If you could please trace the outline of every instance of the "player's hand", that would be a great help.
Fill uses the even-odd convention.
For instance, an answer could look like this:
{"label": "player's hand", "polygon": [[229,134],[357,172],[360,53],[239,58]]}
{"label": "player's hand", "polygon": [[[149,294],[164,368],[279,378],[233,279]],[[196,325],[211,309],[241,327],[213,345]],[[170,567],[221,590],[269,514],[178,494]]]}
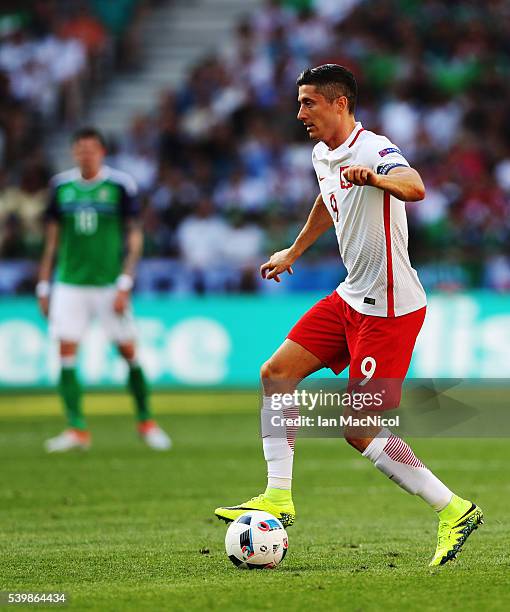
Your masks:
{"label": "player's hand", "polygon": [[115,313],[120,315],[123,314],[128,306],[130,297],[130,291],[121,290],[117,290],[116,296],[115,297],[113,306]]}
{"label": "player's hand", "polygon": [[351,166],[344,170],[342,174],[344,180],[358,186],[377,186],[378,175],[370,168],[363,166],[358,166]]}
{"label": "player's hand", "polygon": [[287,272],[292,275],[293,273],[292,265],[296,258],[292,256],[290,247],[288,248],[273,254],[268,261],[263,264],[260,268],[261,277],[268,280],[274,279],[277,283],[281,282],[280,276],[283,272]]}
{"label": "player's hand", "polygon": [[44,317],[48,318],[49,308],[49,296],[46,296],[42,297],[38,297],[38,300],[39,308]]}

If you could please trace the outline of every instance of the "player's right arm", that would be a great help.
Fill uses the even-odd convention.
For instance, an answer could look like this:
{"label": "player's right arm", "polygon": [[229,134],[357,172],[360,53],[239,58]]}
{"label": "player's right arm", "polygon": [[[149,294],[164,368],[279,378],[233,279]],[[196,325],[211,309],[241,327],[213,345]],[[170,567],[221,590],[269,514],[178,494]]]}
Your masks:
{"label": "player's right arm", "polygon": [[285,272],[293,275],[292,265],[323,233],[333,225],[333,220],[324,203],[320,193],[316,199],[308,218],[303,228],[291,247],[277,252],[272,255],[270,259],[261,266],[260,270],[262,277],[269,280],[273,278],[276,282],[280,282],[279,275]]}
{"label": "player's right arm", "polygon": [[47,222],[45,240],[45,245],[39,268],[38,282],[36,288],[36,293],[38,300],[40,309],[44,316],[48,316],[49,305],[50,281],[55,257],[58,245],[59,229],[59,224],[52,220]]}

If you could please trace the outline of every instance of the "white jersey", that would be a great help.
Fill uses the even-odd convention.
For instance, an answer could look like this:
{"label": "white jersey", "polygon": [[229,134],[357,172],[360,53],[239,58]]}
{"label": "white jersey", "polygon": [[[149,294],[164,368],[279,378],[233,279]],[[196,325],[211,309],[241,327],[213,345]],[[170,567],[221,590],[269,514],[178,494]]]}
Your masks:
{"label": "white jersey", "polygon": [[426,296],[416,272],[411,266],[408,253],[408,233],[405,203],[381,189],[369,186],[356,186],[344,179],[341,173],[350,166],[359,165],[368,167],[379,174],[386,174],[396,166],[410,166],[399,149],[385,137],[365,130],[359,121],[347,140],[334,150],[330,150],[324,142],[320,142],[314,147],[312,157],[323,200],[333,219],[341,256],[348,273],[346,279],[336,288],[340,296],[353,308],[363,314],[386,317],[400,316],[421,308],[426,305]]}

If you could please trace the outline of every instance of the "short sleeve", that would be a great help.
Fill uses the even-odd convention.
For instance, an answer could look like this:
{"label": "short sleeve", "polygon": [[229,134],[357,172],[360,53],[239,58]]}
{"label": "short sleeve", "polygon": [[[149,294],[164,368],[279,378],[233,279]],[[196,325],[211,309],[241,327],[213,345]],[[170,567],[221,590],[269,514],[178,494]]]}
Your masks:
{"label": "short sleeve", "polygon": [[366,146],[370,143],[370,147],[367,151],[367,157],[369,161],[368,165],[378,174],[385,175],[389,173],[393,168],[400,167],[410,167],[410,165],[399,148],[388,139],[386,137],[380,136],[369,141]]}
{"label": "short sleeve", "polygon": [[311,159],[313,168],[317,176],[318,173],[316,163],[317,165],[316,152],[315,146],[314,149],[312,151]]}
{"label": "short sleeve", "polygon": [[121,217],[124,219],[131,218],[135,219],[139,217],[141,212],[141,208],[139,199],[137,186],[134,180],[128,175],[124,173],[117,173],[119,180],[119,187],[121,191],[120,204],[119,208]]}
{"label": "short sleeve", "polygon": [[51,184],[50,187],[46,206],[44,214],[44,221],[54,221],[59,222],[61,217],[61,213],[58,206],[57,196],[57,192],[56,188]]}
{"label": "short sleeve", "polygon": [[312,151],[312,162],[313,168],[315,172],[319,186],[321,181],[320,172],[319,168],[320,164],[319,158],[322,159],[324,143],[320,142],[315,145]]}
{"label": "short sleeve", "polygon": [[120,214],[123,219],[132,218],[139,218],[141,210],[138,194],[131,193],[123,186],[121,186],[122,193],[120,203]]}

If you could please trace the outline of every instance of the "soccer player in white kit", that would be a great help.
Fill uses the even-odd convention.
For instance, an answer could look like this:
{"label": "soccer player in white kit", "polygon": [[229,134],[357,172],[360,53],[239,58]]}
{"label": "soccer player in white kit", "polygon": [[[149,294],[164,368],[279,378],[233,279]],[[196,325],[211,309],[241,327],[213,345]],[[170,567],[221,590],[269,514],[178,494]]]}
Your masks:
{"label": "soccer player in white kit", "polygon": [[[384,409],[397,408],[400,402],[401,386],[409,366],[415,341],[425,318],[426,297],[416,272],[411,266],[407,250],[408,238],[405,202],[423,200],[426,192],[418,172],[411,168],[399,148],[385,137],[366,130],[354,117],[358,86],[351,71],[337,64],[326,64],[303,72],[297,80],[299,109],[298,118],[304,124],[311,139],[319,141],[314,148],[312,158],[320,190],[305,226],[291,247],[274,254],[260,269],[264,277],[279,282],[282,272],[292,273],[292,264],[332,225],[336,232],[341,256],[348,273],[346,278],[332,294],[321,300],[302,317],[273,356],[262,366],[261,373],[264,395],[262,410],[263,448],[268,467],[268,482],[265,492],[237,506],[220,507],[215,510],[216,517],[229,522],[251,509],[268,511],[289,527],[296,520],[291,490],[295,427],[287,427],[285,436],[268,433],[263,424],[271,421],[273,393],[293,393],[296,383],[325,366],[338,374],[349,365],[349,386],[351,390],[368,374],[372,380],[391,382]],[[360,433],[347,428],[343,431],[346,440],[381,471],[406,491],[421,498],[438,514],[439,522],[437,549],[429,565],[441,565],[455,558],[467,538],[483,521],[482,510],[473,503],[454,494],[419,460],[405,442],[386,428],[373,427]],[[284,409],[284,415],[291,417],[298,415],[298,405]]]}

